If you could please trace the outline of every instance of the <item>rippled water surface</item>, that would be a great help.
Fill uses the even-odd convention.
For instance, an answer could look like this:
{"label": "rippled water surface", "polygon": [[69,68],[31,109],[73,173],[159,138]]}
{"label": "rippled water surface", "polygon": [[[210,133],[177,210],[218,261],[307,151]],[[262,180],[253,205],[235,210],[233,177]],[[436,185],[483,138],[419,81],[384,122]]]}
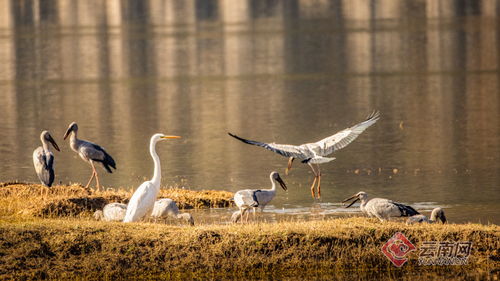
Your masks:
{"label": "rippled water surface", "polygon": [[[56,156],[56,181],[85,183],[91,174],[91,168],[74,154],[62,137],[69,123],[78,121],[80,137],[101,144],[116,159],[118,170],[110,175],[99,169],[101,182],[106,186],[134,188],[152,175],[152,161],[148,153],[149,136],[157,132],[180,135],[182,139],[159,143],[157,149],[162,161],[163,185],[199,189],[221,189],[233,191],[245,188],[265,188],[270,186],[269,172],[280,171],[290,190],[278,190],[276,198],[262,216],[272,220],[282,215],[302,217],[339,215],[346,212],[338,202],[361,190],[373,195],[411,204],[425,213],[436,206],[444,207],[451,222],[500,222],[500,125],[498,1],[387,1],[382,5],[375,1],[117,1],[2,1],[0,5],[0,152],[2,156],[0,180],[37,181],[32,162],[32,152],[39,144],[39,134],[44,128],[50,131],[62,149]],[[316,141],[363,120],[375,108],[383,117],[350,145],[335,154],[336,160],[322,166],[322,200],[313,202],[309,189],[313,177],[308,166],[297,162],[288,177],[283,174],[287,159],[258,147],[246,145],[229,137],[227,131],[259,141],[295,144]],[[234,210],[221,210],[224,217]]]}

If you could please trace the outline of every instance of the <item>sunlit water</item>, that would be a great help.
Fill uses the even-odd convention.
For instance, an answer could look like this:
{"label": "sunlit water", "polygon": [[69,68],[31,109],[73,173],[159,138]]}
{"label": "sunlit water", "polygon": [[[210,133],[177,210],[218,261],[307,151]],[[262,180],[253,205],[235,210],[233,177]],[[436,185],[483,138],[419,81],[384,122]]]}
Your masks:
{"label": "sunlit water", "polygon": [[[48,1],[39,6],[30,1],[0,1],[0,127],[1,179],[37,182],[32,163],[32,151],[40,145],[39,134],[44,128],[50,131],[62,149],[56,156],[56,181],[86,183],[91,174],[91,168],[74,154],[62,137],[71,120],[79,123],[80,137],[101,144],[115,158],[118,168],[112,175],[99,169],[101,181],[105,186],[134,188],[152,176],[152,161],[148,153],[149,137],[156,132],[181,135],[183,139],[160,142],[157,149],[162,161],[162,185],[192,189],[214,189],[235,191],[245,188],[266,188],[270,186],[269,172],[279,171],[290,189],[278,190],[276,198],[257,218],[271,221],[292,218],[310,219],[360,213],[357,208],[344,209],[339,202],[362,189],[370,195],[410,204],[425,213],[437,206],[444,207],[450,222],[500,223],[500,154],[499,35],[497,9],[487,6],[493,1],[446,1],[437,5],[432,1],[396,1],[383,5],[364,6],[368,1],[329,2],[325,1],[249,1],[242,4],[236,1],[139,1],[133,5],[126,1]],[[314,202],[309,190],[313,177],[308,166],[296,162],[289,176],[284,175],[287,159],[264,149],[243,144],[229,137],[226,132],[261,141],[294,144],[316,141],[361,121],[375,108],[383,114],[380,121],[368,129],[354,142],[334,155],[335,161],[322,165],[322,199]],[[214,221],[226,222],[234,209],[199,211],[199,216]]]}

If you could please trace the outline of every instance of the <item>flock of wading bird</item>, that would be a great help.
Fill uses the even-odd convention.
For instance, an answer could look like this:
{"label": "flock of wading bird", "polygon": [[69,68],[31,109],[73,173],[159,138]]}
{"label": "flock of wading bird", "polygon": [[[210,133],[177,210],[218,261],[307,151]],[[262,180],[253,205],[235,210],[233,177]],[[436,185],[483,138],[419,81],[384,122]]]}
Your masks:
{"label": "flock of wading bird", "polygon": [[[107,221],[137,222],[152,218],[154,221],[161,220],[171,217],[184,220],[194,226],[193,217],[187,213],[180,213],[176,203],[171,199],[167,198],[157,199],[160,188],[161,176],[161,163],[155,148],[158,141],[169,139],[176,139],[181,137],[161,134],[156,134],[151,137],[149,150],[154,162],[154,173],[152,179],[141,184],[132,195],[128,204],[116,203],[107,204],[103,209],[95,212],[95,218]],[[267,143],[245,139],[230,133],[229,135],[245,143],[262,147],[289,158],[285,174],[289,172],[295,159],[299,159],[303,163],[309,165],[314,175],[311,191],[313,199],[321,197],[321,173],[319,165],[333,161],[335,157],[326,157],[351,143],[365,130],[379,120],[380,116],[379,111],[374,111],[364,121],[317,142],[298,145]],[[375,217],[382,221],[387,220],[391,217],[408,217],[407,224],[426,222],[430,223],[439,222],[446,223],[444,212],[441,208],[437,208],[432,211],[430,218],[422,215],[410,206],[387,199],[379,198],[368,199],[368,194],[362,191],[346,199],[342,203],[353,200],[346,208],[351,207],[357,200],[361,201],[359,209],[370,217]],[[92,167],[92,174],[85,188],[89,188],[90,184],[95,176],[97,190],[101,189],[95,165],[100,163],[107,172],[112,173],[112,168],[116,170],[116,164],[113,158],[100,145],[84,140],[78,139],[78,125],[74,122],[69,125],[63,139],[70,137],[70,148]],[[276,182],[286,191],[286,184],[277,172],[271,172],[270,179],[272,184],[271,189],[248,189],[237,191],[234,196],[234,201],[239,210],[233,213],[231,218],[232,222],[243,222],[243,217],[246,213],[245,221],[248,222],[249,210],[253,209],[255,215],[258,207],[262,212],[265,207],[276,195]],[[34,150],[33,157],[35,170],[41,182],[49,188],[54,181],[54,156],[49,147],[49,142],[59,151],[58,145],[47,131],[42,131],[40,138],[43,145]],[[317,187],[317,197],[314,188]]]}

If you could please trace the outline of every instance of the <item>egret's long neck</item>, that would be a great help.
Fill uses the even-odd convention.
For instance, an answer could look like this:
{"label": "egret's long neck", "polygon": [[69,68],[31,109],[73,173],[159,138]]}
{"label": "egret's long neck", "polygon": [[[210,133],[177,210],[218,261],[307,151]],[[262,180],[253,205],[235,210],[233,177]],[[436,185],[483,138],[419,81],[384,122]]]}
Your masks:
{"label": "egret's long neck", "polygon": [[150,153],[153,159],[154,163],[154,173],[153,177],[151,181],[157,185],[154,186],[159,186],[159,185],[161,181],[161,167],[160,160],[157,153],[156,152],[155,145],[156,147],[156,141],[151,141],[150,144]]}

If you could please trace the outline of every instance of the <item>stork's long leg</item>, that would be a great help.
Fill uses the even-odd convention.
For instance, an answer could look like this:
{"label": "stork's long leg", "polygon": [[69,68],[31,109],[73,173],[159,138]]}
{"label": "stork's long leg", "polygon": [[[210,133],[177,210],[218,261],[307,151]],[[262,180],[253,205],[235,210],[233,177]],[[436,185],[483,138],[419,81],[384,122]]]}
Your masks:
{"label": "stork's long leg", "polygon": [[241,218],[242,220],[241,213],[241,209],[238,209],[238,213],[237,211],[238,215],[235,217],[234,222],[235,223],[241,223]]}
{"label": "stork's long leg", "polygon": [[245,215],[244,217],[245,214],[244,209],[240,208],[240,223],[243,224],[245,219]]}
{"label": "stork's long leg", "polygon": [[318,191],[318,200],[321,196],[321,192],[320,188],[321,184],[321,173],[320,169],[319,164],[316,164],[318,169],[318,183],[317,187]]}
{"label": "stork's long leg", "polygon": [[246,209],[244,210],[248,213],[246,213],[246,217],[245,222],[248,223],[249,215],[249,213],[250,211]]}
{"label": "stork's long leg", "polygon": [[314,178],[314,179],[313,183],[311,187],[311,193],[314,200],[315,198],[315,194],[314,190],[315,184],[318,178],[318,174],[315,170],[313,166],[309,161],[308,164],[311,168],[313,172],[315,177]]}
{"label": "stork's long leg", "polygon": [[98,190],[100,190],[100,187],[98,175],[92,160],[90,161],[94,174],[95,172],[96,183],[97,187],[95,188]]}
{"label": "stork's long leg", "polygon": [[291,170],[293,161],[294,161],[294,157],[289,157],[287,168],[285,169],[285,173],[287,176],[290,170]]}
{"label": "stork's long leg", "polygon": [[315,199],[315,193],[314,189],[317,178],[315,175],[313,182],[311,186],[311,190],[312,198]]}
{"label": "stork's long leg", "polygon": [[89,186],[94,177],[95,173],[95,169],[93,169],[92,175],[90,179],[85,187],[85,189],[88,189]]}
{"label": "stork's long leg", "polygon": [[99,181],[98,175],[97,172],[95,174],[97,186],[97,190],[100,190],[101,188]]}

